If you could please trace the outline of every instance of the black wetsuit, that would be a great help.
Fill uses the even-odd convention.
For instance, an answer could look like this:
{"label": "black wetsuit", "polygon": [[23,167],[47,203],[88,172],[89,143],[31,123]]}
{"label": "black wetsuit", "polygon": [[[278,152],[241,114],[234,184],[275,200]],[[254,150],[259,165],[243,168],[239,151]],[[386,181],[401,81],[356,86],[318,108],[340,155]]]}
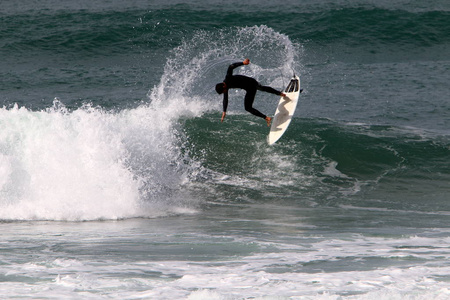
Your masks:
{"label": "black wetsuit", "polygon": [[226,85],[227,89],[224,93],[223,100],[223,112],[226,112],[228,104],[228,89],[233,88],[238,88],[246,90],[246,96],[245,94],[244,104],[245,110],[253,114],[254,115],[265,119],[267,115],[265,115],[256,109],[252,107],[257,90],[259,90],[278,95],[281,95],[281,92],[274,89],[268,86],[263,86],[258,83],[255,79],[242,75],[233,75],[233,70],[237,67],[244,65],[243,62],[237,62],[229,66],[226,77],[224,81]]}

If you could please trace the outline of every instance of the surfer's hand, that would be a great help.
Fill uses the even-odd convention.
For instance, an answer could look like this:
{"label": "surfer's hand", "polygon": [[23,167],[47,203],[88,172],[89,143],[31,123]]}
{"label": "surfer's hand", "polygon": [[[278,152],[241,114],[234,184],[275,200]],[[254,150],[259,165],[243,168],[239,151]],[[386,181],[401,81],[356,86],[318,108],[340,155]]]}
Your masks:
{"label": "surfer's hand", "polygon": [[226,112],[224,112],[222,113],[221,122],[223,122],[226,115]]}
{"label": "surfer's hand", "polygon": [[245,65],[246,65],[250,64],[250,60],[248,58],[244,60],[243,63]]}

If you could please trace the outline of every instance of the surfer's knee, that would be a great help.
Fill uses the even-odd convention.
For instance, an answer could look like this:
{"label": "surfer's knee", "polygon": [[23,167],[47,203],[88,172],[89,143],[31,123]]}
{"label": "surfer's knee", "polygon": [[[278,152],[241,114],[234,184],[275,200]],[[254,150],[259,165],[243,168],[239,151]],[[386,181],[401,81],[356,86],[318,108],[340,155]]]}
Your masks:
{"label": "surfer's knee", "polygon": [[244,106],[246,111],[252,110],[254,108],[252,108],[255,96],[255,93],[252,93],[248,92],[245,97],[244,100]]}
{"label": "surfer's knee", "polygon": [[253,101],[254,103],[253,99],[245,99],[249,101],[245,101],[244,104],[244,108],[246,111],[251,113],[254,114],[255,108],[253,108]]}
{"label": "surfer's knee", "polygon": [[251,112],[253,108],[252,105],[252,103],[248,103],[246,100],[244,103],[244,107],[247,112]]}

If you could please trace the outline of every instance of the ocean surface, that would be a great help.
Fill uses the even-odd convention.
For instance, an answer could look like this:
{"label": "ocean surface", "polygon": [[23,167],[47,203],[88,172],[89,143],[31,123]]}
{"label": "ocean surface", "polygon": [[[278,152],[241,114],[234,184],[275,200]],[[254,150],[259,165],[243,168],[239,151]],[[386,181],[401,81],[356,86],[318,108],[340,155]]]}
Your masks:
{"label": "ocean surface", "polygon": [[[450,299],[450,2],[446,0],[352,0],[220,1],[216,0],[170,1],[4,0],[0,6],[0,299],[276,299]],[[251,64],[234,70],[281,90],[294,72],[301,77],[303,92],[290,128],[274,146],[268,146],[266,121],[244,112],[242,91],[231,91],[227,118],[221,123],[222,98],[214,92],[214,85],[223,80],[229,64],[249,57]],[[259,91],[254,106],[266,114],[273,114],[279,97]]]}

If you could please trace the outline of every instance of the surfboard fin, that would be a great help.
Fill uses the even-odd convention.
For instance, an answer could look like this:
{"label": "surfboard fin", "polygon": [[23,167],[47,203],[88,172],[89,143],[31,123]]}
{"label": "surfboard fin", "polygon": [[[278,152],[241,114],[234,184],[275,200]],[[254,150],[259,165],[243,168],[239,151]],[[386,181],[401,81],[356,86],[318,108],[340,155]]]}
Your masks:
{"label": "surfboard fin", "polygon": [[285,90],[286,93],[297,92],[299,89],[299,83],[297,79],[293,78],[288,85]]}

